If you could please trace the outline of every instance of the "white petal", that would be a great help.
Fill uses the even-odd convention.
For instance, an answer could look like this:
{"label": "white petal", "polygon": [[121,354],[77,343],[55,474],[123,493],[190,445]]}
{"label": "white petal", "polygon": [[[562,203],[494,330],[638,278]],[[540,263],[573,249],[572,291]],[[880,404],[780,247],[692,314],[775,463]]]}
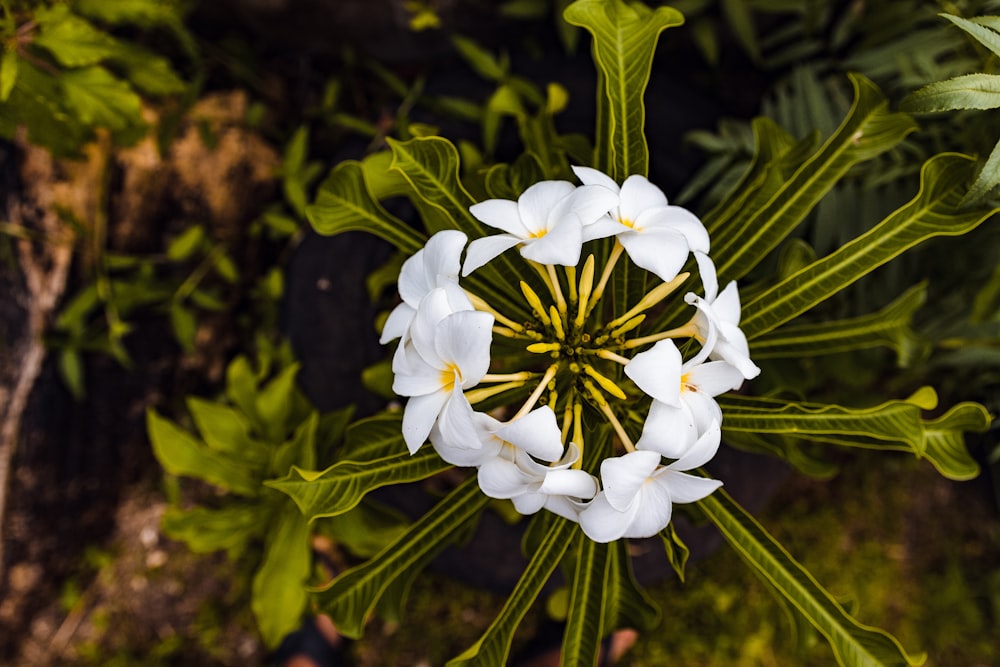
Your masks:
{"label": "white petal", "polygon": [[434,287],[441,286],[441,280],[457,280],[461,262],[461,254],[468,240],[467,236],[463,232],[456,230],[443,230],[433,235],[427,242],[424,248],[423,266],[428,285]]}
{"label": "white petal", "polygon": [[718,282],[716,269],[714,263],[707,254],[699,251],[692,251],[701,276],[705,293],[705,299],[711,302],[716,298],[718,291]]}
{"label": "white petal", "polygon": [[525,190],[519,198],[517,204],[521,222],[529,235],[549,229],[549,215],[559,202],[570,195],[576,187],[567,181],[542,181],[531,186]]}
{"label": "white petal", "polygon": [[636,445],[636,449],[653,451],[667,458],[679,458],[698,440],[699,434],[693,415],[687,405],[672,406],[653,400],[640,438]]}
{"label": "white petal", "polygon": [[714,398],[704,393],[687,391],[682,394],[682,403],[690,411],[695,429],[695,439],[699,438],[710,429],[713,423],[718,423],[722,421],[722,414],[721,409]]}
{"label": "white petal", "polygon": [[543,406],[522,417],[502,425],[497,428],[495,433],[497,437],[515,446],[544,461],[556,461],[563,455],[564,449],[561,439],[561,432],[555,414],[549,406]]}
{"label": "white petal", "polygon": [[628,177],[622,185],[620,196],[620,214],[623,219],[634,222],[642,212],[652,208],[667,206],[667,198],[659,188],[651,183],[643,176],[637,174]]}
{"label": "white petal", "polygon": [[714,457],[718,450],[721,439],[721,430],[717,422],[710,425],[706,431],[682,457],[665,467],[671,470],[684,471],[693,469],[705,464]]}
{"label": "white petal", "polygon": [[444,369],[445,365],[437,352],[435,343],[438,336],[438,326],[445,318],[454,313],[447,291],[443,288],[437,288],[430,291],[422,298],[409,328],[410,338],[414,349],[418,355],[435,368]]}
{"label": "white petal", "polygon": [[731,281],[712,303],[712,309],[718,316],[721,321],[738,325],[741,317],[739,295],[737,285],[735,281]]}
{"label": "white petal", "polygon": [[651,349],[635,355],[624,369],[625,374],[646,394],[663,403],[678,406],[680,401],[682,358],[680,353],[673,341],[668,339],[657,342]]}
{"label": "white petal", "polygon": [[620,189],[617,183],[607,175],[600,171],[589,167],[577,166],[573,166],[572,169],[575,174],[584,185],[598,185],[607,188],[617,194],[619,193]]}
{"label": "white petal", "polygon": [[592,240],[614,236],[622,233],[631,231],[631,229],[608,216],[605,216],[590,224],[584,225],[582,232],[582,240],[585,242]]}
{"label": "white petal", "polygon": [[520,251],[524,258],[543,264],[574,266],[579,262],[583,242],[582,227],[579,219],[573,213],[564,218],[544,235],[522,245]]}
{"label": "white petal", "polygon": [[496,228],[520,238],[524,238],[528,235],[528,231],[524,226],[521,221],[517,202],[500,199],[491,199],[471,206],[469,210],[477,219],[492,227]]}
{"label": "white petal", "polygon": [[553,470],[547,474],[539,490],[542,493],[585,499],[593,498],[599,491],[598,483],[595,477],[582,470],[565,469],[563,470]]}
{"label": "white petal", "polygon": [[644,229],[654,228],[670,229],[683,237],[690,250],[705,253],[709,252],[709,236],[703,223],[692,213],[686,209],[676,206],[666,206],[662,208],[652,209],[646,212],[637,220]]}
{"label": "white petal", "polygon": [[714,397],[731,390],[737,390],[742,384],[744,379],[739,370],[724,361],[715,361],[696,365],[690,368],[683,369],[683,373],[686,383],[696,386],[698,392]]}
{"label": "white petal", "polygon": [[669,489],[670,496],[674,503],[689,503],[703,499],[723,485],[721,481],[670,470],[666,470],[657,481],[666,484]]}
{"label": "white petal", "polygon": [[654,536],[666,527],[672,517],[672,490],[659,482],[655,477],[651,482],[643,486],[639,498],[639,508],[633,520],[624,534],[626,538],[645,538]]}
{"label": "white petal", "polygon": [[544,507],[548,510],[560,516],[575,522],[579,520],[579,513],[588,506],[588,503],[577,501],[565,496],[557,495],[546,495],[545,500]]}
{"label": "white petal", "polygon": [[404,440],[411,454],[415,453],[426,440],[444,404],[450,395],[446,392],[441,391],[421,396],[410,397],[404,409],[402,428]]}
{"label": "white petal", "polygon": [[748,354],[746,340],[742,333],[735,334],[729,331],[725,337],[718,340],[715,345],[710,356],[714,359],[722,359],[736,367],[746,380],[752,379],[761,373],[761,369],[753,363]]}
{"label": "white petal", "polygon": [[571,209],[580,219],[584,225],[588,225],[596,221],[603,216],[607,215],[611,210],[618,206],[619,200],[617,193],[605,187],[598,185],[585,185],[575,189],[571,196]]}
{"label": "white petal", "polygon": [[530,515],[539,511],[545,504],[549,497],[545,494],[539,493],[528,493],[510,498],[516,510],[523,515]]}
{"label": "white petal", "polygon": [[484,494],[490,497],[501,499],[512,498],[527,492],[532,484],[537,486],[537,482],[530,477],[526,476],[520,468],[512,462],[501,458],[494,458],[484,463],[479,467],[478,476],[478,482]]}
{"label": "white petal", "polygon": [[614,509],[609,503],[603,491],[579,514],[579,523],[585,534],[594,542],[607,543],[619,539],[624,535],[639,508],[637,504],[624,512]]}
{"label": "white petal", "polygon": [[407,396],[412,397],[426,395],[445,389],[443,372],[425,364],[420,367],[411,366],[411,372],[395,372],[392,387],[393,391],[400,396]]}
{"label": "white petal", "polygon": [[473,240],[469,245],[462,271],[462,276],[467,276],[477,269],[491,261],[508,249],[516,245],[522,240],[518,237],[506,234],[501,234],[481,238]]}
{"label": "white petal", "polygon": [[492,327],[495,319],[491,314],[479,311],[462,311],[448,316],[440,322],[435,343],[436,351],[441,359],[457,367],[461,376],[461,387],[467,389],[476,385],[487,372],[490,362],[490,348],[492,341]]}
{"label": "white petal", "polygon": [[426,253],[426,246],[408,258],[402,265],[398,281],[398,290],[403,301],[415,308],[426,293],[434,287],[433,283],[427,281],[427,276],[424,270],[424,257]]}
{"label": "white petal", "polygon": [[454,447],[480,449],[482,445],[479,432],[473,417],[474,413],[471,406],[459,387],[455,387],[442,409],[437,420],[436,427],[441,436],[442,441],[450,444]]}
{"label": "white petal", "polygon": [[632,231],[619,235],[618,239],[625,248],[628,255],[636,265],[653,273],[666,282],[674,279],[683,267],[689,253],[685,238],[672,230],[652,227],[637,231]]}
{"label": "white petal", "polygon": [[642,486],[659,464],[660,456],[657,452],[640,450],[617,457],[605,459],[601,465],[601,480],[604,488],[604,492],[611,506],[620,511],[624,511],[634,500]]}
{"label": "white petal", "polygon": [[379,342],[383,345],[396,338],[400,338],[407,330],[416,312],[415,308],[403,302],[397,305],[390,313],[383,327]]}

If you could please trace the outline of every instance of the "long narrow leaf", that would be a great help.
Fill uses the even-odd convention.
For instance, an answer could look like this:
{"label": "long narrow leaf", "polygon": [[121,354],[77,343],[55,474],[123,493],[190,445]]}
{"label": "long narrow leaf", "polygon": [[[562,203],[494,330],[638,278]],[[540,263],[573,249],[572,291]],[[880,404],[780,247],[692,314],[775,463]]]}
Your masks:
{"label": "long narrow leaf", "polygon": [[969,20],[953,15],[943,13],[939,15],[963,30],[1000,57],[1000,35],[997,31],[997,23],[998,17],[979,17]]}
{"label": "long narrow leaf", "polygon": [[453,491],[408,529],[409,530],[371,559],[342,573],[327,587],[314,593],[320,608],[330,615],[340,633],[347,637],[355,639],[362,637],[365,620],[386,590],[402,575],[444,548],[457,533],[485,507],[489,499],[480,491],[476,478],[472,477]]}
{"label": "long narrow leaf", "polygon": [[286,477],[278,480],[268,480],[264,484],[290,496],[305,516],[311,521],[317,518],[335,516],[353,509],[368,492],[384,486],[418,481],[452,467],[442,460],[433,449],[426,447],[411,456],[407,451],[380,459],[359,461],[340,461],[324,471],[309,471],[294,467]]}
{"label": "long narrow leaf", "polygon": [[648,145],[644,134],[645,112],[643,97],[649,78],[653,55],[660,34],[665,28],[682,25],[684,16],[674,8],[662,7],[652,10],[640,3],[626,3],[619,0],[579,0],[565,10],[564,17],[569,24],[584,28],[592,34],[594,59],[605,85],[597,94],[608,99],[608,117],[600,120],[608,123],[610,131],[608,149],[611,156],[609,174],[620,182],[632,174],[646,175],[648,171]]}
{"label": "long narrow leaf", "polygon": [[786,358],[823,355],[881,346],[888,346],[895,350],[902,366],[908,365],[922,347],[919,338],[910,325],[914,314],[926,301],[926,284],[921,284],[910,289],[895,301],[876,313],[848,319],[781,327],[753,341],[752,355],[754,359],[771,358]]}
{"label": "long narrow leaf", "polygon": [[860,74],[851,74],[851,79],[855,92],[854,102],[848,116],[838,129],[814,155],[804,162],[767,202],[739,224],[727,227],[724,233],[714,237],[712,254],[716,261],[720,282],[740,278],[752,269],[794,229],[853,164],[876,156],[890,149],[917,127],[909,115],[889,112],[887,101],[875,85]]}
{"label": "long narrow leaf", "polygon": [[560,517],[545,536],[500,613],[484,634],[475,644],[460,655],[447,663],[449,667],[471,666],[482,667],[504,667],[514,632],[528,610],[535,601],[571,543],[576,524]]}
{"label": "long narrow leaf", "polygon": [[574,575],[570,588],[569,610],[562,645],[562,665],[597,665],[601,640],[608,630],[607,625],[605,598],[610,566],[609,545],[592,541],[580,533],[577,540],[580,544]]}
{"label": "long narrow leaf", "polygon": [[993,75],[982,73],[976,73],[954,77],[947,80],[929,84],[912,93],[902,101],[901,108],[913,112],[926,113],[960,109],[990,109],[1000,107],[1000,75]]}
{"label": "long narrow leaf", "polygon": [[895,638],[884,631],[861,624],[848,614],[832,597],[756,520],[720,489],[697,503],[699,507],[751,569],[766,581],[813,625],[829,642],[838,663],[846,667],[902,667],[922,664],[924,657],[909,657]]}
{"label": "long narrow leaf", "polygon": [[730,396],[718,401],[726,416],[722,427],[727,433],[770,434],[844,446],[908,452],[919,458],[926,458],[946,477],[957,480],[969,479],[978,473],[978,465],[965,448],[964,435],[967,431],[980,432],[989,427],[989,414],[982,406],[971,403],[959,404],[939,419],[924,421],[920,412],[937,407],[937,397],[933,389],[926,386],[907,399],[890,401],[868,408],[858,408],[812,403],[797,403],[774,399]]}
{"label": "long narrow leaf", "polygon": [[422,247],[424,240],[419,233],[385,211],[368,190],[360,163],[353,161],[345,161],[334,167],[327,179],[321,184],[315,203],[306,207],[306,216],[319,234],[332,235],[347,231],[365,231],[376,235],[391,243],[406,254],[413,254]]}
{"label": "long narrow leaf", "polygon": [[926,161],[921,172],[921,187],[914,199],[893,213],[875,227],[829,255],[806,267],[744,304],[742,328],[750,340],[759,337],[811,308],[873,270],[928,238],[941,235],[953,236],[967,233],[994,214],[994,210],[961,210],[959,206],[966,186],[971,177],[972,161],[966,156],[955,154],[941,154]]}

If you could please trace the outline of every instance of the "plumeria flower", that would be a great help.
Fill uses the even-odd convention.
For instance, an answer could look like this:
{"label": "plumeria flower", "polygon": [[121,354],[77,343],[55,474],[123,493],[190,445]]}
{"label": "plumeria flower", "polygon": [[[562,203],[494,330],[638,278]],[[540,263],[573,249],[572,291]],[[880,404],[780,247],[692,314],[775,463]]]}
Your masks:
{"label": "plumeria flower", "polygon": [[574,166],[573,171],[584,185],[600,186],[618,196],[615,207],[609,207],[610,214],[585,228],[584,240],[615,236],[636,265],[653,273],[666,282],[676,277],[686,261],[689,252],[704,255],[709,252],[709,237],[703,224],[693,213],[681,207],[669,205],[663,192],[641,175],[630,175],[620,187],[608,176],[592,168]]}
{"label": "plumeria flower", "polygon": [[444,460],[455,465],[470,467],[476,467],[500,455],[505,447],[516,447],[543,461],[550,462],[558,460],[563,454],[564,449],[561,440],[561,433],[554,413],[550,407],[542,406],[521,417],[505,423],[485,413],[474,413],[471,417],[475,431],[473,438],[464,433],[448,433],[436,426],[430,435],[432,444]]}
{"label": "plumeria flower", "polygon": [[722,411],[714,397],[740,387],[744,379],[739,370],[724,361],[703,362],[697,357],[681,364],[681,354],[671,339],[658,342],[649,350],[636,355],[625,368],[625,372],[639,388],[653,399],[637,448],[655,451],[668,458],[681,458],[712,425],[722,421]]}
{"label": "plumeria flower", "polygon": [[[422,249],[406,260],[402,265],[398,281],[398,289],[402,302],[391,311],[382,331],[380,343],[384,344],[396,338],[404,337],[420,302],[432,289],[445,288],[451,292],[453,299],[460,300],[465,295],[457,285],[461,259],[461,253],[467,241],[467,236],[458,230],[444,230],[432,236]],[[470,303],[467,309],[473,309]]]}
{"label": "plumeria flower", "polygon": [[708,291],[703,299],[692,293],[686,294],[685,301],[698,309],[693,322],[703,340],[710,337],[716,338],[709,355],[711,359],[724,360],[739,370],[745,379],[751,379],[760,374],[760,368],[753,363],[749,355],[749,346],[745,335],[739,327],[741,312],[738,290],[735,281],[731,281],[718,296]]}
{"label": "plumeria flower", "polygon": [[455,430],[472,432],[470,407],[463,391],[475,386],[483,378],[489,367],[494,317],[487,313],[471,310],[452,311],[446,288],[437,288],[430,291],[420,302],[410,328],[410,339],[398,349],[393,361],[394,380],[393,389],[398,395],[410,397],[403,412],[403,438],[412,454],[423,444],[436,422],[441,430],[448,432]]}
{"label": "plumeria flower", "polygon": [[479,467],[478,480],[483,493],[493,498],[510,499],[520,514],[532,514],[547,506],[568,511],[566,504],[549,500],[555,498],[569,498],[590,499],[598,492],[598,481],[586,471],[569,468],[580,455],[579,449],[571,443],[562,459],[551,464],[540,463],[513,442],[507,441],[499,455]]}
{"label": "plumeria flower", "polygon": [[484,265],[511,247],[518,246],[523,257],[541,264],[575,266],[579,262],[583,240],[583,228],[606,214],[614,199],[613,195],[600,188],[577,187],[566,181],[542,181],[527,188],[516,201],[493,199],[473,205],[469,211],[481,221],[506,233],[474,240],[469,246],[462,272],[463,277]]}
{"label": "plumeria flower", "polygon": [[718,449],[721,433],[718,423],[714,423],[686,454],[672,463],[662,467],[660,452],[642,449],[614,458],[605,459],[601,465],[602,490],[579,516],[579,522],[586,535],[596,542],[608,542],[621,538],[642,538],[654,536],[671,521],[673,503],[690,503],[704,498],[723,484],[719,481],[688,474],[683,472],[699,467],[711,459]]}

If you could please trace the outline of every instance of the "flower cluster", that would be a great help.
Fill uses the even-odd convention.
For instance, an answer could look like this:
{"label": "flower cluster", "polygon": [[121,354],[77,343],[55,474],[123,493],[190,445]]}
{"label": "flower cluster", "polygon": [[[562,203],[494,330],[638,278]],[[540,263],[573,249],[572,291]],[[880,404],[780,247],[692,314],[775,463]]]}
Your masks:
{"label": "flower cluster", "polygon": [[[403,438],[412,454],[428,440],[448,463],[477,468],[479,486],[489,497],[510,499],[519,512],[529,514],[544,508],[576,521],[590,538],[602,542],[655,535],[670,522],[673,504],[694,502],[713,492],[722,482],[686,472],[707,463],[719,449],[722,413],[714,397],[759,374],[739,326],[740,304],[735,282],[719,292],[706,229],[696,215],[669,203],[662,191],[642,176],[632,175],[620,186],[597,169],[574,167],[582,186],[565,181],[542,181],[526,189],[517,201],[493,199],[471,206],[472,216],[503,233],[471,240],[461,231],[440,231],[403,264],[398,283],[402,302],[391,312],[382,332],[382,343],[400,339],[392,361],[395,392],[408,398],[403,415]],[[532,315],[519,323],[459,284],[461,280],[515,247],[550,299],[547,306],[528,280],[520,280],[520,290]],[[694,311],[684,325],[639,336],[640,327],[691,275],[681,272],[691,255],[695,259],[704,294],[687,293],[683,301]],[[630,263],[654,276],[656,285],[624,313],[605,322],[605,292],[617,269]],[[517,397],[519,407],[478,412],[473,406],[505,396]],[[581,263],[584,246],[596,241],[606,257],[599,277],[593,252]],[[614,438],[597,438],[592,427],[595,416],[612,427]],[[504,367],[527,362],[513,373],[490,373],[492,361]],[[503,338],[502,355],[491,358],[494,336]]]}

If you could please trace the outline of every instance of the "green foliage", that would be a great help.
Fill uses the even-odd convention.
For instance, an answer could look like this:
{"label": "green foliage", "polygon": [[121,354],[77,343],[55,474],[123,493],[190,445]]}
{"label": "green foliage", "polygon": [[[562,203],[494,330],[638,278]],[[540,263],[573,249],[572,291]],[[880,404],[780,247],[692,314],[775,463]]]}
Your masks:
{"label": "green foliage", "polygon": [[[288,474],[290,469],[315,467],[319,453],[343,441],[351,408],[321,416],[310,407],[294,385],[298,364],[288,364],[288,352],[279,352],[272,362],[266,353],[255,371],[246,357],[237,357],[227,368],[226,398],[214,401],[189,396],[187,406],[198,435],[150,410],[147,416],[148,433],[158,460],[169,474],[199,479],[229,493],[212,498],[211,505],[169,510],[163,520],[164,532],[199,553],[225,549],[235,558],[252,558],[255,562],[251,605],[263,639],[271,648],[298,625],[307,603],[305,584],[312,572],[311,531],[309,521],[289,498],[268,488],[269,480]],[[344,545],[365,553],[395,537],[402,520],[398,516],[382,514],[382,537],[369,533],[363,519],[380,510],[358,505],[360,497],[344,510],[347,520],[323,529]]]}
{"label": "green foliage", "polygon": [[[892,346],[904,363],[919,358],[924,348],[911,323],[925,296],[925,286],[912,289],[877,313],[803,322],[811,310],[932,236],[968,233],[995,213],[989,208],[962,208],[961,200],[972,178],[972,161],[964,155],[942,154],[924,161],[917,195],[864,232],[857,232],[839,249],[821,258],[791,240],[830,197],[845,196],[844,182],[858,174],[876,174],[917,127],[911,116],[893,111],[878,86],[865,76],[852,74],[853,104],[825,105],[826,87],[811,88],[813,112],[827,114],[827,121],[802,120],[811,127],[827,127],[829,137],[821,144],[814,132],[797,141],[772,120],[755,119],[750,132],[734,129],[729,140],[716,142],[709,134],[697,139],[719,153],[709,177],[702,176],[699,188],[726,174],[712,191],[714,206],[705,216],[721,281],[750,279],[742,320],[755,358],[760,358],[839,353],[877,346]],[[527,108],[541,104],[510,75],[508,62],[461,38],[455,43],[473,69],[499,85],[484,108],[484,138],[488,148],[502,117],[517,120],[525,154],[508,164],[487,164],[491,156],[431,135],[387,142],[390,150],[334,167],[306,213],[323,234],[363,228],[393,243],[405,255],[418,250],[425,236],[388,215],[378,202],[391,196],[406,195],[418,210],[427,236],[442,229],[458,229],[477,239],[484,231],[468,210],[475,201],[490,197],[515,198],[526,186],[543,178],[569,178],[568,165],[592,161],[618,180],[648,170],[643,97],[659,32],[684,20],[676,10],[614,0],[580,0],[566,9],[565,20],[592,33],[598,74],[596,147],[593,154],[553,130],[552,116],[566,103],[555,88],[534,115]],[[922,414],[936,407],[936,395],[930,390],[868,408],[772,398],[732,397],[724,404],[726,436],[736,444],[767,451],[805,469],[826,475],[830,468],[806,452],[821,443],[907,452],[930,461],[945,476],[961,480],[976,474],[976,465],[964,447],[964,433],[986,429],[990,418],[983,407],[966,402],[931,420]],[[505,664],[514,631],[560,562],[571,574],[563,664],[588,664],[594,660],[600,638],[620,627],[653,627],[659,613],[631,576],[625,544],[595,545],[563,519],[543,514],[533,519],[524,544],[531,563],[487,633],[450,664]],[[763,576],[800,619],[824,635],[841,665],[917,664],[889,634],[860,625],[758,524],[726,496],[717,492],[698,505],[754,571]],[[432,555],[471,524],[487,503],[470,479],[377,555],[341,575],[315,597],[347,636],[360,637],[366,617],[375,610],[398,613],[410,581]],[[384,414],[351,427],[343,459],[322,473],[298,469],[271,485],[292,497],[308,518],[346,512],[364,494],[382,484],[425,477],[437,470],[432,455],[403,453],[398,415]],[[495,303],[517,308],[516,280],[538,283],[518,258],[504,256],[486,281],[467,283]],[[768,46],[756,40],[748,11],[737,3],[724,3],[729,20],[748,52],[763,60]],[[674,570],[683,577],[687,548],[670,526],[660,537]],[[626,311],[633,284],[615,277],[615,316]],[[610,437],[588,434],[588,448],[610,447]],[[655,326],[670,325],[678,314],[669,308],[656,316]],[[847,113],[838,128],[829,108],[843,108]],[[787,250],[777,267],[770,257],[783,245]],[[496,350],[493,358],[513,357],[518,351]],[[801,87],[812,85],[800,69]],[[795,392],[796,385],[774,387]]]}
{"label": "green foliage", "polygon": [[180,95],[189,88],[168,59],[135,42],[112,35],[118,25],[132,25],[148,30],[165,29],[172,33],[188,56],[193,55],[193,40],[183,27],[181,5],[150,0],[119,0],[106,3],[38,4],[28,13],[8,13],[0,28],[4,49],[0,65],[0,136],[12,138],[19,127],[26,126],[29,140],[62,155],[75,155],[98,128],[106,129],[118,142],[129,143],[139,138],[148,129],[143,119],[141,95],[159,97]]}

